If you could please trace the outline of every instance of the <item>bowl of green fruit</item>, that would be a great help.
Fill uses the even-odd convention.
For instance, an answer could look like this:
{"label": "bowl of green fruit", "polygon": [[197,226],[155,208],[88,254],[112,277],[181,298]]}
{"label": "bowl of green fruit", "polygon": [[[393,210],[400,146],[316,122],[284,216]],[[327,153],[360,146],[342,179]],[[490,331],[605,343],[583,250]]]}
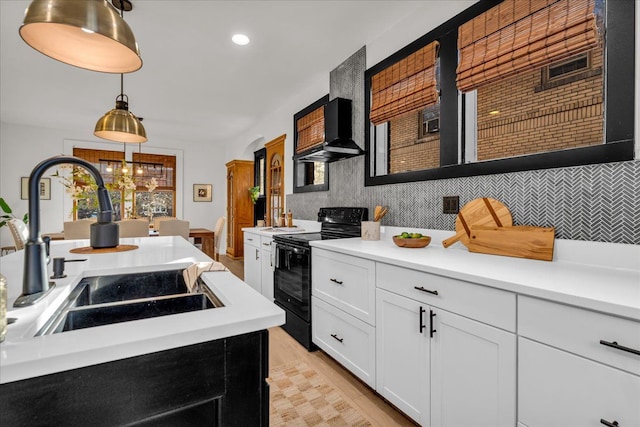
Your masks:
{"label": "bowl of green fruit", "polygon": [[399,235],[393,236],[393,240],[396,245],[400,247],[413,248],[423,248],[427,246],[431,241],[431,237],[423,235],[420,233],[404,232]]}

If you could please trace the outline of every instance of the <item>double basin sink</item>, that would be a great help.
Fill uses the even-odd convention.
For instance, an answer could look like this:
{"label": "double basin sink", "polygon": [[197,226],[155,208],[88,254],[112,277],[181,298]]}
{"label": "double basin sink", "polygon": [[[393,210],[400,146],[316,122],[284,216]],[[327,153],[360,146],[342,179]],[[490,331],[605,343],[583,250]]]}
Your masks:
{"label": "double basin sink", "polygon": [[183,269],[173,270],[90,277],[83,278],[59,308],[38,332],[37,336],[124,322],[174,314],[211,309],[224,306],[199,277],[194,292],[189,292],[183,278]]}

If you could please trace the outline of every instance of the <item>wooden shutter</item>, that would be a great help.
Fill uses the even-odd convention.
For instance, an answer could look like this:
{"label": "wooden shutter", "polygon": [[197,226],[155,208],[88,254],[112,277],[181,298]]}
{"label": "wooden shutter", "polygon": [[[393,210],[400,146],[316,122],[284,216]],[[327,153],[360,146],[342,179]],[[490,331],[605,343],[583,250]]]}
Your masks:
{"label": "wooden shutter", "polygon": [[296,126],[298,135],[296,150],[296,154],[320,144],[324,142],[324,132],[325,128],[324,115],[324,106],[322,106],[297,120]]}
{"label": "wooden shutter", "polygon": [[464,92],[473,90],[481,86],[523,71],[542,67],[551,63],[591,49],[599,44],[600,38],[596,23],[595,0],[507,0],[459,27],[458,44],[460,59],[457,71],[457,84],[459,89]]}
{"label": "wooden shutter", "polygon": [[372,76],[371,87],[372,102],[370,120],[376,125],[386,122],[397,116],[435,104],[438,98],[436,75],[436,62],[439,43],[434,41],[412,54]]}

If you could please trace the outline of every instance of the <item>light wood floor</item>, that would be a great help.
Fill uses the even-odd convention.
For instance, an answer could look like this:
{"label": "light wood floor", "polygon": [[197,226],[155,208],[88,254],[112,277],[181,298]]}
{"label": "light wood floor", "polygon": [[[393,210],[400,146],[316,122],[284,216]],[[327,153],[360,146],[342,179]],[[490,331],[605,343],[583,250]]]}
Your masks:
{"label": "light wood floor", "polygon": [[[269,362],[271,367],[277,366],[299,360],[303,361],[327,379],[331,386],[342,393],[349,404],[355,408],[374,426],[384,427],[401,426],[416,426],[413,422],[398,411],[379,396],[370,388],[354,376],[333,359],[321,350],[309,352],[280,328],[269,328]],[[220,260],[233,274],[242,279],[244,267],[242,260],[232,260],[221,254]]]}

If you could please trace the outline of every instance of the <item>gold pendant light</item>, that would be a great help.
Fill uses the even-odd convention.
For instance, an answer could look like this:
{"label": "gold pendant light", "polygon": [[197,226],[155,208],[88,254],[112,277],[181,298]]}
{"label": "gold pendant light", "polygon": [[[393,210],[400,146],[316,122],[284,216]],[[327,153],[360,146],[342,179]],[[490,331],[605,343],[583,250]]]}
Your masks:
{"label": "gold pendant light", "polygon": [[[142,62],[133,32],[116,10],[104,0],[33,0],[26,11],[24,21],[19,31],[24,41],[35,49],[52,58],[71,65],[90,70],[111,73],[129,73],[141,68]],[[128,0],[120,0],[124,3]]]}
{"label": "gold pendant light", "polygon": [[147,141],[146,131],[140,120],[132,113],[128,109],[128,97],[123,92],[123,76],[121,73],[121,92],[116,99],[116,107],[108,112],[97,121],[93,135],[107,140],[128,143],[142,143]]}

